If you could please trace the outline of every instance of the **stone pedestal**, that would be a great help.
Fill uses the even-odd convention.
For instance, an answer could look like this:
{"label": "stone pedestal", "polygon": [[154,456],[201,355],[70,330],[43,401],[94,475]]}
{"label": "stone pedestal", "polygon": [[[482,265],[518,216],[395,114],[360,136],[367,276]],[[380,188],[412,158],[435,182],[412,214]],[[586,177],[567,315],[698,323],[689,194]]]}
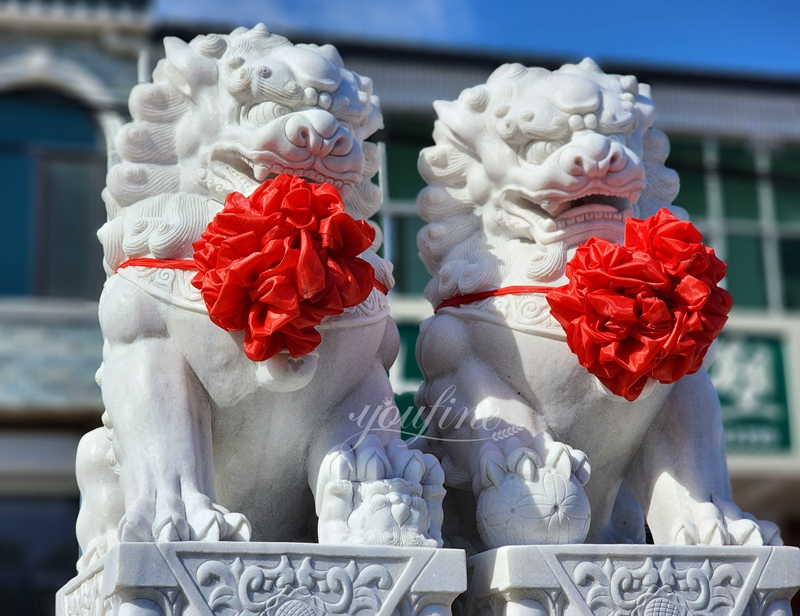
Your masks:
{"label": "stone pedestal", "polygon": [[60,590],[57,596],[57,616],[320,616],[332,614],[435,616],[449,614],[452,601],[466,589],[465,557],[463,551],[428,548],[408,548],[336,546],[290,543],[179,542],[175,543],[122,543]]}
{"label": "stone pedestal", "polygon": [[788,547],[729,547],[588,545],[511,546],[488,551],[468,559],[469,589],[466,612],[471,616],[570,616],[579,614],[601,616],[682,616],[691,614],[740,616],[791,615],[789,601],[800,586],[800,549]]}

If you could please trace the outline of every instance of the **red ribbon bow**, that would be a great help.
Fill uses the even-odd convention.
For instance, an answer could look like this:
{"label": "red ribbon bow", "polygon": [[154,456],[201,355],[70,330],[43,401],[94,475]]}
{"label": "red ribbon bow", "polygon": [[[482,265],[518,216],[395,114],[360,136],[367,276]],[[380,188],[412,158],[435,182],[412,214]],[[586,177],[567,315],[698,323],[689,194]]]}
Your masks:
{"label": "red ribbon bow", "polygon": [[244,348],[247,357],[255,361],[266,360],[285,348],[294,358],[309,353],[321,343],[321,336],[315,328],[326,316],[337,314],[366,300],[375,284],[373,268],[357,256],[372,245],[376,234],[366,221],[355,220],[346,213],[339,192],[330,184],[312,184],[290,174],[281,174],[273,180],[265,181],[249,198],[235,192],[228,195],[224,206],[194,245],[194,262],[198,271],[191,283],[200,290],[212,321],[227,331],[245,331]]}
{"label": "red ribbon bow", "polygon": [[667,384],[699,370],[708,348],[724,326],[732,304],[731,294],[718,286],[725,273],[726,266],[711,249],[701,244],[702,236],[690,222],[680,220],[662,208],[656,215],[644,220],[627,218],[624,247],[595,237],[579,247],[567,266],[568,285],[553,289],[546,295],[553,315],[565,329],[568,344],[580,362],[612,392],[632,402],[640,395],[649,377]]}

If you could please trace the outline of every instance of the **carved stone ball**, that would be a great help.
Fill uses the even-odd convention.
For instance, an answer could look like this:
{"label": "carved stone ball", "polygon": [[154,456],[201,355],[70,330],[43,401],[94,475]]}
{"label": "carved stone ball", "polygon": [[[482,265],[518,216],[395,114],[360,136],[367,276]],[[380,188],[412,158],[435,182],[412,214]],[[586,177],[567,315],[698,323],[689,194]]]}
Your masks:
{"label": "carved stone ball", "polygon": [[540,468],[536,482],[527,481],[517,474],[509,473],[499,488],[493,485],[482,491],[477,504],[477,522],[480,534],[489,549],[506,545],[555,544],[582,543],[588,533],[590,518],[590,509],[588,499],[581,485],[573,476],[567,477],[549,468]]}
{"label": "carved stone ball", "polygon": [[275,616],[319,616],[318,610],[304,602],[299,600],[290,600],[280,606],[274,613]]}
{"label": "carved stone ball", "polygon": [[674,602],[662,597],[656,597],[646,605],[644,612],[644,616],[685,616],[685,611]]}

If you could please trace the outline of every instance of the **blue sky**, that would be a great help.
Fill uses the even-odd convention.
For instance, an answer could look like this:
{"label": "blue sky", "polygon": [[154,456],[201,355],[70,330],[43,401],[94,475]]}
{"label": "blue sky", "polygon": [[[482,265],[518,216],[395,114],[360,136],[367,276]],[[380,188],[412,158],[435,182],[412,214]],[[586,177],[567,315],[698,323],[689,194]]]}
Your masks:
{"label": "blue sky", "polygon": [[253,25],[259,21],[300,43],[306,36],[366,40],[430,49],[456,49],[543,58],[570,61],[590,56],[601,62],[751,75],[762,75],[800,79],[800,0],[673,0],[669,2],[618,0],[609,2],[564,0],[283,0],[155,0],[157,18],[165,22],[187,22],[223,30],[238,25]]}

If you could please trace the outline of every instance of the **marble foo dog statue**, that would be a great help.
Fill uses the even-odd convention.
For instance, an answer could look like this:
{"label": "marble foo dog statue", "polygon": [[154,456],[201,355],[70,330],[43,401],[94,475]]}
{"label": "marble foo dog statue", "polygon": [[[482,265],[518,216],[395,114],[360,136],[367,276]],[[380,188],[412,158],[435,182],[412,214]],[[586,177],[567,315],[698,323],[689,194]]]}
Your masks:
{"label": "marble foo dog statue", "polygon": [[[134,87],[130,99],[131,121],[117,135],[104,195],[109,221],[100,231],[108,277],[99,306],[104,339],[103,363],[98,373],[106,409],[103,427],[84,436],[78,452],[78,477],[83,499],[77,529],[83,556],[78,568],[86,567],[118,542],[253,540],[413,546],[439,546],[443,474],[435,457],[408,449],[395,431],[363,434],[351,415],[393,396],[386,372],[398,352],[399,338],[384,295],[393,284],[390,265],[377,255],[380,231],[366,221],[380,206],[380,190],[370,182],[380,165],[379,147],[364,140],[383,124],[371,81],[346,69],[333,46],[294,45],[261,25],[223,35],[198,36],[190,43],[166,38],[166,57],[155,68],[152,82]],[[317,513],[318,528],[308,528]]]}
{"label": "marble foo dog statue", "polygon": [[422,150],[418,169],[429,185],[418,195],[418,211],[427,223],[417,238],[421,256],[432,277],[425,294],[437,313],[423,323],[416,353],[425,378],[416,398],[430,428],[429,448],[441,458],[448,486],[473,493],[477,503],[475,524],[484,547],[555,543],[645,543],[645,520],[656,544],[707,545],[781,545],[776,526],[741,512],[732,502],[718,399],[702,364],[704,353],[725,322],[731,297],[716,285],[724,275],[724,264],[702,245],[684,210],[670,205],[678,190],[678,176],[664,166],[669,150],[667,136],[653,128],[654,108],[649,87],[630,76],[606,75],[590,59],[552,71],[513,64],[499,67],[485,84],[464,91],[456,102],[436,102],[435,146]]}

